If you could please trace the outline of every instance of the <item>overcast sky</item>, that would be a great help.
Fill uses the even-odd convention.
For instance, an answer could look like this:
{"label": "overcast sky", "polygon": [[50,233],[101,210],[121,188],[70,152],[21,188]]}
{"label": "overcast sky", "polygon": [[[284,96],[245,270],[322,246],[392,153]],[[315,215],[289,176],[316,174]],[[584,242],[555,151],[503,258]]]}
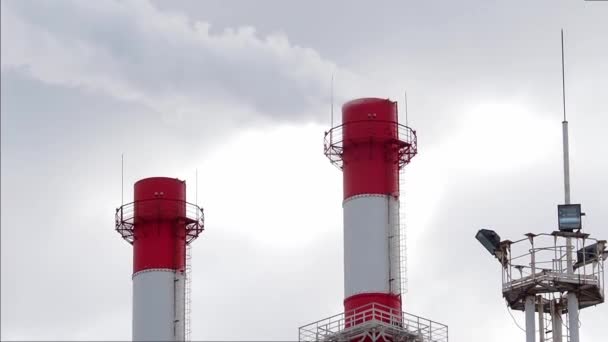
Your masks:
{"label": "overcast sky", "polygon": [[[510,317],[500,291],[500,268],[473,238],[479,228],[492,227],[504,238],[516,239],[528,232],[551,232],[556,226],[556,204],[562,203],[560,27],[565,29],[567,102],[571,131],[572,201],[581,202],[586,213],[585,231],[599,238],[608,238],[608,168],[606,130],[608,126],[608,2],[586,2],[582,0],[344,1],[13,1],[1,1],[1,340],[130,340],[132,248],[114,231],[114,211],[121,201],[120,153],[125,155],[125,202],[132,199],[132,183],[147,176],[173,176],[187,180],[189,201],[195,198],[195,172],[198,168],[198,199],[206,213],[206,232],[193,244],[193,340],[297,340],[298,327],[342,311],[343,294],[342,197],[341,173],[322,156],[323,132],[329,128],[330,78],[334,73],[336,109],[346,100],[362,96],[390,97],[401,102],[407,88],[410,125],[419,133],[419,154],[407,168],[402,200],[407,208],[409,292],[404,301],[405,310],[449,325],[451,341],[518,341],[525,337]],[[604,341],[608,304],[581,311],[581,341]],[[523,313],[513,312],[517,323],[523,326]]]}

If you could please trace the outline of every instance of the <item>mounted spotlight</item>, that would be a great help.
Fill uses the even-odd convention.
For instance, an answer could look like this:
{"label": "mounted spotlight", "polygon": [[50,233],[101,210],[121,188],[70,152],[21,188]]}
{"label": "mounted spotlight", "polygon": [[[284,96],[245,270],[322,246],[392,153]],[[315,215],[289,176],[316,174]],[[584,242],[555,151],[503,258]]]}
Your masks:
{"label": "mounted spotlight", "polygon": [[563,205],[558,205],[558,222],[560,231],[564,231],[571,232],[575,230],[580,230],[582,227],[582,216],[585,214],[581,212],[581,204],[565,204]]}
{"label": "mounted spotlight", "polygon": [[598,260],[599,258],[606,259],[608,256],[608,251],[605,250],[605,241],[601,241],[588,246],[587,246],[577,251],[577,261],[574,267],[575,269],[593,262]]}
{"label": "mounted spotlight", "polygon": [[495,231],[486,229],[482,229],[477,232],[475,237],[488,251],[491,254],[496,256],[497,251],[499,250],[500,244],[500,237]]}

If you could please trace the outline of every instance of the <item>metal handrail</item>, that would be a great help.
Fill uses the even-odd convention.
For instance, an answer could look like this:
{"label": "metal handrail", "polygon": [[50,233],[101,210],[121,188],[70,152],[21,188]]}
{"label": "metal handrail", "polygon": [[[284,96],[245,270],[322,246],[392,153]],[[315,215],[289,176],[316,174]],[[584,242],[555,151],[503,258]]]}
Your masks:
{"label": "metal handrail", "polygon": [[185,224],[186,240],[186,244],[190,243],[200,235],[204,229],[204,212],[202,208],[195,204],[187,202],[183,200],[162,198],[153,198],[151,199],[140,200],[125,204],[116,209],[115,218],[115,230],[128,242],[132,245],[135,239],[134,233],[135,219],[142,220],[147,219],[149,215],[136,214],[136,205],[149,202],[158,202],[156,203],[168,202],[175,203],[175,205],[167,206],[159,206],[159,210],[155,214],[154,219],[161,219],[165,216]]}
{"label": "metal handrail", "polygon": [[444,342],[448,342],[448,328],[446,325],[392,308],[378,303],[371,303],[324,319],[304,326],[299,329],[299,341],[318,341],[326,339],[331,339],[340,333],[351,329],[355,329],[363,324],[371,322],[396,328],[408,334],[422,339],[422,341]]}
{"label": "metal handrail", "polygon": [[[502,271],[503,275],[502,285],[503,295],[508,299],[509,303],[522,308],[520,301],[526,293],[546,294],[555,293],[560,293],[583,287],[586,289],[586,305],[603,302],[605,287],[605,241],[598,240],[591,238],[586,234],[578,234],[564,235],[559,233],[551,234],[528,234],[526,238],[504,245],[504,252],[507,257],[503,261]],[[567,272],[569,257],[575,264],[577,257],[577,249],[583,249],[595,242],[598,249],[589,253],[582,253],[582,260],[571,272]],[[567,248],[563,240],[568,238],[573,240],[572,247]]]}
{"label": "metal handrail", "polygon": [[324,153],[329,159],[331,163],[341,169],[343,166],[343,158],[344,140],[343,131],[346,126],[361,125],[369,126],[374,124],[385,126],[388,124],[394,126],[395,131],[390,134],[395,136],[394,140],[387,140],[387,143],[392,144],[397,143],[398,147],[399,164],[399,168],[401,168],[409,163],[413,157],[417,154],[417,138],[416,131],[407,126],[400,124],[396,121],[382,120],[358,120],[344,123],[340,125],[333,127],[325,133],[324,140]]}

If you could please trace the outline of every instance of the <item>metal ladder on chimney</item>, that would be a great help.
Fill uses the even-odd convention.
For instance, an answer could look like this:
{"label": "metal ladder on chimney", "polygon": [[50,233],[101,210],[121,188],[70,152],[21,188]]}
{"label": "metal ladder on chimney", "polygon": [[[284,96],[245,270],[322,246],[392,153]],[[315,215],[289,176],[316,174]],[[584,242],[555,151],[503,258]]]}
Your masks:
{"label": "metal ladder on chimney", "polygon": [[401,277],[401,243],[399,219],[400,215],[398,206],[395,208],[391,208],[391,196],[387,200],[389,219],[389,265],[389,285],[391,293],[398,295],[402,295],[402,290],[401,286],[402,282]]}
{"label": "metal ladder on chimney", "polygon": [[[405,213],[403,197],[400,196],[398,206],[395,211],[389,208],[390,219],[389,246],[389,254],[390,270],[397,270],[397,274],[390,274],[390,284],[391,292],[403,296],[407,293],[407,249],[406,236]],[[401,170],[399,182],[400,184],[400,189],[403,189],[403,183],[401,179],[402,172]]]}
{"label": "metal ladder on chimney", "polygon": [[191,262],[192,257],[191,254],[191,245],[187,243],[186,248],[185,276],[185,337],[185,341],[191,341],[191,280],[191,273],[192,269]]}
{"label": "metal ladder on chimney", "polygon": [[399,189],[400,193],[399,216],[399,221],[400,251],[400,270],[401,288],[401,292],[402,296],[406,294],[408,290],[407,265],[407,239],[406,221],[405,198],[404,193],[405,183],[403,175],[405,174],[403,168],[399,173]]}

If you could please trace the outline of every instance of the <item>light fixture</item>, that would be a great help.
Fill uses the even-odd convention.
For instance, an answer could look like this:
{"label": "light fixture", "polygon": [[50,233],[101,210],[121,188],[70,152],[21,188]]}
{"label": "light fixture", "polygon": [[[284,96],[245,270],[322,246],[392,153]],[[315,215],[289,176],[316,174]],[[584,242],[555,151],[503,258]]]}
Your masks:
{"label": "light fixture", "polygon": [[482,229],[477,232],[475,237],[488,251],[491,255],[496,255],[496,253],[499,249],[500,243],[500,237],[495,231],[486,229]]}
{"label": "light fixture", "polygon": [[605,250],[605,244],[603,240],[601,242],[590,245],[580,249],[577,252],[577,261],[574,267],[575,269],[593,262],[596,261],[601,257],[604,259],[608,256],[608,251]]}
{"label": "light fixture", "polygon": [[580,230],[582,227],[582,216],[584,215],[581,211],[581,204],[565,204],[563,205],[558,205],[558,223],[560,231],[564,231],[571,232],[575,230]]}

